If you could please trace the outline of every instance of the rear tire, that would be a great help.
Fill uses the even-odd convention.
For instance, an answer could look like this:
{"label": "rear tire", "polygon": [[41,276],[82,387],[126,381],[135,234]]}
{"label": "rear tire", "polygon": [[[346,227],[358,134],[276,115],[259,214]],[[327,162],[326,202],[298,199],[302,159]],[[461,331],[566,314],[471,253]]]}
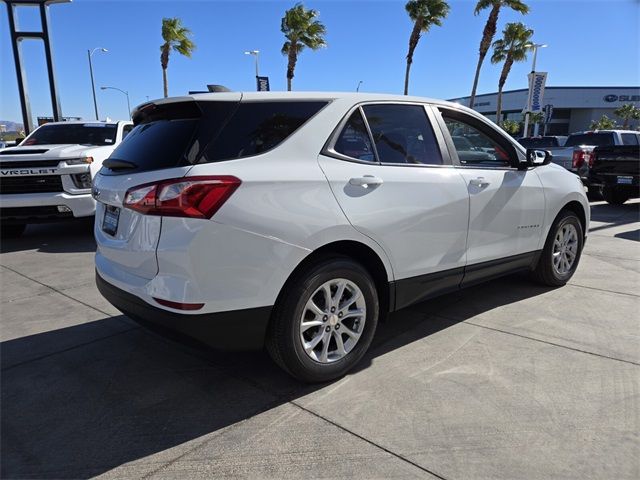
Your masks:
{"label": "rear tire", "polygon": [[4,239],[13,238],[17,238],[21,236],[24,232],[26,228],[26,224],[10,224],[8,225],[4,225],[0,226],[0,237]]}
{"label": "rear tire", "polygon": [[368,350],[376,330],[379,314],[379,303],[375,284],[369,273],[358,263],[347,257],[331,255],[297,274],[286,284],[274,309],[266,340],[267,350],[277,364],[296,379],[311,383],[329,381],[343,376],[357,364]]}
{"label": "rear tire", "polygon": [[576,214],[568,210],[563,210],[559,214],[551,228],[537,265],[532,274],[533,278],[538,282],[548,286],[556,287],[565,285],[576,271],[580,258],[584,242],[584,236],[582,224]]}
{"label": "rear tire", "polygon": [[621,205],[625,203],[630,197],[626,194],[620,191],[610,187],[605,187],[602,191],[602,195],[605,201],[610,204],[615,205]]}

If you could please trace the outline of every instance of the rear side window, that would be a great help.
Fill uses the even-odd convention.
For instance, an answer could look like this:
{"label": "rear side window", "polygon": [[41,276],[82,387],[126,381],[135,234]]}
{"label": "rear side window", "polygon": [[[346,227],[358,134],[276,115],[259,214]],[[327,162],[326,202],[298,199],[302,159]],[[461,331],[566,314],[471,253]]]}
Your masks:
{"label": "rear side window", "polygon": [[266,102],[240,103],[235,112],[220,132],[206,148],[205,155],[201,162],[214,162],[241,158],[264,153],[279,145],[326,105],[327,102],[312,101],[308,102]]}
{"label": "rear side window", "polygon": [[589,133],[585,134],[580,134],[570,135],[564,147],[570,147],[583,145],[592,146],[611,146],[615,145],[613,133]]}
{"label": "rear side window", "polygon": [[384,104],[380,105],[364,105],[363,110],[372,134],[380,163],[403,164],[432,164],[439,165],[443,163],[441,153],[434,133],[423,106],[415,105],[405,105]]}
{"label": "rear side window", "polygon": [[358,108],[351,116],[344,127],[334,146],[334,150],[339,153],[355,159],[374,162],[375,158],[370,138],[362,115]]}
{"label": "rear side window", "polygon": [[623,133],[621,134],[623,145],[638,145],[639,143],[638,139],[638,135],[633,133]]}

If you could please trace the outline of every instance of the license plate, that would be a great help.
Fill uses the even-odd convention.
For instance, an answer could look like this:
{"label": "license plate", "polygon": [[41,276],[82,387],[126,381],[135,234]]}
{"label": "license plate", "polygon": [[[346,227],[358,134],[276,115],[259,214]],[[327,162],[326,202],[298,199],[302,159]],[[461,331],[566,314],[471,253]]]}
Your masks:
{"label": "license plate", "polygon": [[632,185],[633,183],[633,177],[631,176],[617,176],[617,184]]}
{"label": "license plate", "polygon": [[106,206],[102,225],[102,230],[106,233],[112,236],[116,235],[119,220],[120,208],[108,205]]}

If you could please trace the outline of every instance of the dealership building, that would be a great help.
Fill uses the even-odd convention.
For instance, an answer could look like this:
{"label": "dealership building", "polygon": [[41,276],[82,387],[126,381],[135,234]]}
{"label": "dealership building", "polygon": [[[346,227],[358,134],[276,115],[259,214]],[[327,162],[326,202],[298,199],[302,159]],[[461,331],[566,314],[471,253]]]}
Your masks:
{"label": "dealership building", "polygon": [[[614,115],[614,110],[624,104],[631,103],[640,108],[640,87],[546,87],[542,101],[542,105],[553,105],[551,119],[547,126],[547,135],[566,135],[573,132],[588,130],[591,122],[600,118],[603,114],[615,120],[622,126],[623,120]],[[502,104],[503,118],[521,122],[523,117],[522,113],[527,101],[528,89],[523,89],[503,91]],[[495,121],[497,93],[476,95],[474,109]],[[449,100],[468,106],[469,97],[462,97]],[[640,124],[639,120],[630,120],[629,125],[633,128],[637,128]]]}

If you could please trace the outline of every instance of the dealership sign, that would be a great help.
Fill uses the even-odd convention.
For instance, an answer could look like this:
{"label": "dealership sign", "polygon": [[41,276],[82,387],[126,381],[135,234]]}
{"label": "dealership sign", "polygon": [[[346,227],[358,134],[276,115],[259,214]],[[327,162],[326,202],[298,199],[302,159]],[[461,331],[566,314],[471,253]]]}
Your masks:
{"label": "dealership sign", "polygon": [[256,77],[257,83],[257,91],[261,92],[266,91],[270,91],[269,80],[269,78],[265,76],[258,76]]}
{"label": "dealership sign", "polygon": [[533,72],[528,75],[529,81],[529,95],[528,104],[530,112],[541,112],[543,108],[542,100],[543,101],[545,87],[547,76],[547,72]]}
{"label": "dealership sign", "polygon": [[603,97],[604,101],[609,103],[620,102],[636,102],[640,101],[640,95],[620,95],[610,94]]}

